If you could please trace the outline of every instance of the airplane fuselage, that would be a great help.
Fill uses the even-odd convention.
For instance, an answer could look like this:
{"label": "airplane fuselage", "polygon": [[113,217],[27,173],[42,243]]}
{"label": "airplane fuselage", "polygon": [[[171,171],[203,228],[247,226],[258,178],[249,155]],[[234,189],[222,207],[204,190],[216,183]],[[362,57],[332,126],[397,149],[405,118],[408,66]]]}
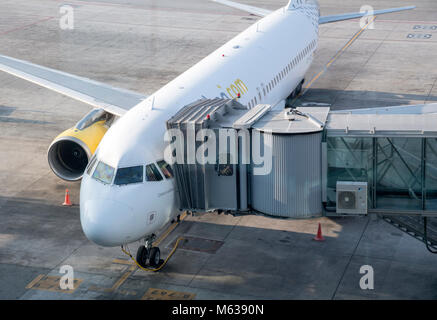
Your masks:
{"label": "airplane fuselage", "polygon": [[[286,99],[301,82],[313,59],[313,53],[317,47],[319,12],[317,6],[295,10],[279,9],[254,24],[172,81],[130,110],[111,127],[102,140],[96,152],[96,159],[115,169],[148,165],[163,159],[163,153],[166,146],[164,135],[166,129],[165,122],[181,108],[201,98],[227,98],[236,99],[242,104],[251,108],[260,103],[275,105]],[[81,221],[83,229],[88,238],[98,244],[106,246],[116,246],[136,241],[156,232],[177,215],[174,179],[164,179],[160,181],[147,181],[124,185],[115,185],[112,180],[105,183],[92,177],[92,171],[91,176],[85,172],[82,180],[80,199]]]}

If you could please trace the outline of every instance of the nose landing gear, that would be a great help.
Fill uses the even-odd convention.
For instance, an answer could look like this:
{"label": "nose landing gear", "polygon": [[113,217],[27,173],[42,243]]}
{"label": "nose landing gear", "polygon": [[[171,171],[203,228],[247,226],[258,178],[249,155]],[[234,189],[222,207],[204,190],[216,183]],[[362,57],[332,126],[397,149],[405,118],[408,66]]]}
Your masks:
{"label": "nose landing gear", "polygon": [[153,241],[155,240],[156,236],[152,235],[145,240],[145,245],[142,245],[138,248],[136,258],[137,262],[144,268],[151,267],[149,266],[155,267],[159,267],[163,262],[164,261],[160,259],[160,249],[157,247],[153,247]]}

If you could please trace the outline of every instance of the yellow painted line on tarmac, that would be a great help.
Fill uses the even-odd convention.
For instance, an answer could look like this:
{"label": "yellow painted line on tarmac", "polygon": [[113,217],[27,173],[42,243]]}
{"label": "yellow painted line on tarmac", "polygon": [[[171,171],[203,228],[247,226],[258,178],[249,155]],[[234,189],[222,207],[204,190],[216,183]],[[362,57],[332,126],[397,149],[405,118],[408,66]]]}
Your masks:
{"label": "yellow painted line on tarmac", "polygon": [[149,288],[142,298],[140,299],[143,300],[192,300],[195,298],[196,294],[185,292],[181,292],[170,290],[153,288]]}
{"label": "yellow painted line on tarmac", "polygon": [[120,279],[116,281],[111,289],[113,291],[117,290],[127,279],[136,269],[136,267],[135,266],[131,266],[129,269]]}
{"label": "yellow painted line on tarmac", "polygon": [[338,51],[330,60],[321,71],[312,78],[305,87],[305,91],[301,92],[292,102],[291,104],[292,104],[299,98],[305,94],[305,93],[318,78],[325,73],[330,66],[338,59],[345,50],[350,47],[350,46],[361,34],[376,18],[376,16],[373,16],[367,23],[367,24],[362,27],[343,47],[343,48]]}
{"label": "yellow painted line on tarmac", "polygon": [[26,286],[25,288],[28,289],[32,288],[35,284],[39,282],[44,276],[45,275],[41,274],[39,275]]}
{"label": "yellow painted line on tarmac", "polygon": [[166,238],[181,222],[185,219],[187,215],[185,211],[180,217],[180,221],[171,225],[162,236],[153,243],[154,246],[158,246],[162,241],[166,239]]}
{"label": "yellow painted line on tarmac", "polygon": [[[99,291],[109,293],[116,291],[128,278],[136,269],[136,268],[133,264],[128,270],[128,271],[123,274],[114,284],[111,288],[104,288],[93,286],[89,287],[89,290],[94,291]],[[136,295],[136,292],[132,291],[128,293],[130,294]]]}
{"label": "yellow painted line on tarmac", "polygon": [[[94,286],[90,286],[89,290],[95,291],[99,291],[109,293],[113,292],[120,288],[122,285],[128,278],[132,273],[136,271],[136,266],[132,260],[119,259],[117,258],[111,261],[116,264],[130,265],[128,271],[123,274],[114,284],[111,288],[102,288]],[[179,222],[171,224],[169,227],[159,239],[153,243],[154,246],[158,246],[183,220],[187,215],[185,211],[181,216]],[[121,290],[120,293],[132,295],[136,295],[136,291],[125,291]]]}
{"label": "yellow painted line on tarmac", "polygon": [[[179,222],[171,224],[167,230],[153,243],[154,246],[158,246],[163,240],[165,240],[172,231],[186,218],[187,214],[185,211],[181,216]],[[112,262],[116,264],[132,265],[136,265],[135,264],[131,259],[121,259],[117,258],[112,261]]]}
{"label": "yellow painted line on tarmac", "polygon": [[132,265],[134,265],[134,262],[132,260],[120,259],[116,258],[118,259],[114,259],[112,262],[116,264]]}
{"label": "yellow painted line on tarmac", "polygon": [[49,276],[40,274],[25,287],[27,289],[32,289],[49,291],[63,293],[73,293],[79,286],[83,280],[81,279],[73,279],[73,289],[61,289],[60,284],[61,276]]}

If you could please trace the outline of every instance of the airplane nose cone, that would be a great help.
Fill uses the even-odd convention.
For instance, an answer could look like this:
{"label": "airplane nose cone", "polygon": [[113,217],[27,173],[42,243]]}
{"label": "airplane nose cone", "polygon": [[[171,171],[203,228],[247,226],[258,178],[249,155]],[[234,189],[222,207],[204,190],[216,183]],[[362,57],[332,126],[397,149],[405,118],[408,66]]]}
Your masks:
{"label": "airplane nose cone", "polygon": [[82,204],[81,205],[81,222],[82,228],[87,238],[97,244],[102,246],[106,246],[110,247],[114,246],[118,246],[132,241],[131,237],[129,236],[135,226],[131,225],[132,219],[132,210],[129,206],[119,202],[111,200],[89,200]]}

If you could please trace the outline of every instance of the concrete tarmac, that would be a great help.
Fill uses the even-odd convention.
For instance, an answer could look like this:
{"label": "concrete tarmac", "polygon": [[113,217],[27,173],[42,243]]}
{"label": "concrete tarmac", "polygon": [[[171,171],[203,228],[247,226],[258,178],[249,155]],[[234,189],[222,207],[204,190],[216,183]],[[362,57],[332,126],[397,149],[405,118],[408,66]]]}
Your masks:
{"label": "concrete tarmac", "polygon": [[[0,72],[0,299],[223,299],[437,299],[437,256],[428,252],[422,243],[381,220],[368,217],[322,218],[303,220],[288,220],[257,216],[236,217],[211,213],[187,217],[159,244],[164,256],[169,253],[176,239],[181,236],[191,240],[179,249],[160,273],[149,273],[135,268],[119,248],[104,248],[91,243],[82,232],[79,217],[79,182],[68,183],[55,177],[47,163],[47,147],[59,133],[72,126],[90,110],[89,106],[9,75]],[[0,53],[145,94],[151,94],[257,20],[255,16],[205,0],[171,1],[114,0],[88,1],[74,0],[67,3],[74,8],[74,30],[60,29],[60,8],[66,3],[55,0],[3,0],[0,4]],[[306,84],[315,79],[295,105],[330,104],[332,109],[372,107],[437,102],[437,3],[432,0],[411,0],[417,10],[381,16],[374,21],[374,29],[366,30],[346,48],[348,43],[360,29],[359,19],[320,26],[320,41],[314,62],[306,77]],[[320,0],[322,15],[359,11],[363,1]],[[65,265],[74,267],[75,289],[68,291],[59,289],[60,268]],[[365,264],[374,268],[374,290],[360,289],[360,269]],[[285,0],[257,1],[240,1],[273,10],[286,4]],[[365,1],[376,9],[407,5],[397,0],[376,1]],[[61,207],[66,187],[70,190],[74,207]],[[312,241],[320,221],[326,242]],[[130,248],[134,254],[138,245],[133,243]],[[327,67],[332,58],[336,60]]]}

